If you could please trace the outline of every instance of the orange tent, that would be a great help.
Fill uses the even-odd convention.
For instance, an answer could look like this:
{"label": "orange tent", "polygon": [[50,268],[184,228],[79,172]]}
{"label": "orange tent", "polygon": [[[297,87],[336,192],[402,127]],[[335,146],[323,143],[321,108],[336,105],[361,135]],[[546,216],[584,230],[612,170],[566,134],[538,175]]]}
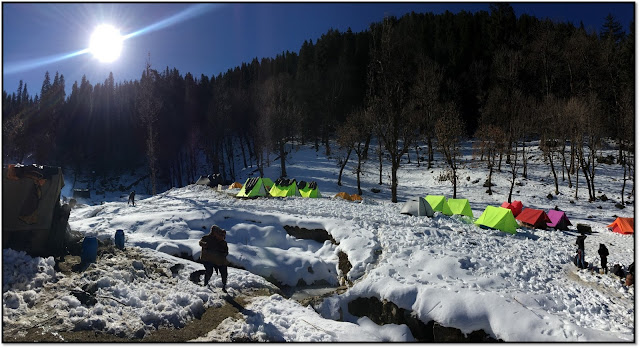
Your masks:
{"label": "orange tent", "polygon": [[608,228],[612,231],[617,233],[626,234],[633,234],[634,232],[634,218],[628,218],[618,217],[612,224],[608,225]]}
{"label": "orange tent", "polygon": [[362,197],[360,195],[356,194],[352,194],[351,196],[351,200],[354,201],[361,201],[362,199]]}
{"label": "orange tent", "polygon": [[511,210],[514,217],[516,217],[522,212],[523,206],[522,202],[520,201],[514,201],[510,203],[506,202],[505,202],[500,206]]}
{"label": "orange tent", "polygon": [[351,201],[353,200],[351,196],[345,192],[338,192],[334,197],[340,198]]}
{"label": "orange tent", "polygon": [[547,223],[551,223],[551,221],[545,212],[541,210],[533,209],[529,208],[525,208],[518,216],[516,220],[520,221],[523,224],[532,226],[539,229],[544,229],[547,227]]}
{"label": "orange tent", "polygon": [[229,189],[236,189],[236,188],[240,189],[244,186],[242,184],[238,182],[235,182],[229,186]]}

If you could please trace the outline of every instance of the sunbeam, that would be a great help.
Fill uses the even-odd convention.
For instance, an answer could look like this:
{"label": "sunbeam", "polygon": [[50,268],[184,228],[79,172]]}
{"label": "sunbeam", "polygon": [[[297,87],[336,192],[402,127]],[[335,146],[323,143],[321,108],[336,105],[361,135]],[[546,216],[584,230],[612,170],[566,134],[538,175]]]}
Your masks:
{"label": "sunbeam", "polygon": [[[222,4],[197,4],[187,8],[176,14],[152,24],[146,27],[126,35],[122,35],[122,41],[141,35],[150,33],[179,23],[192,18],[203,15],[207,12],[222,6]],[[71,58],[91,52],[90,48],[86,48],[78,51],[54,55],[17,62],[9,62],[4,64],[4,74],[13,74],[30,70],[49,64]]]}

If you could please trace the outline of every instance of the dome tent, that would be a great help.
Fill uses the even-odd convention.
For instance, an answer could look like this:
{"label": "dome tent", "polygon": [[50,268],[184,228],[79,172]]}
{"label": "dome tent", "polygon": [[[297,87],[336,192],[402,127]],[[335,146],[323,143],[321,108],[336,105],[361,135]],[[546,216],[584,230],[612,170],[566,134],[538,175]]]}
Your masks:
{"label": "dome tent", "polygon": [[511,210],[501,207],[487,206],[485,210],[475,223],[477,225],[499,230],[507,233],[516,234],[516,229],[519,227],[511,211]]}
{"label": "dome tent", "polygon": [[252,178],[248,178],[245,183],[240,190],[236,197],[242,197],[246,198],[255,197],[264,197],[268,195],[268,193],[263,183],[262,178],[258,177],[254,177]]}
{"label": "dome tent", "polygon": [[430,205],[434,212],[437,211],[441,212],[446,215],[453,215],[445,197],[446,196],[428,195],[424,198]]}
{"label": "dome tent", "polygon": [[422,197],[415,197],[406,202],[403,206],[401,210],[401,214],[416,216],[423,216],[434,217],[434,211],[426,200]]}

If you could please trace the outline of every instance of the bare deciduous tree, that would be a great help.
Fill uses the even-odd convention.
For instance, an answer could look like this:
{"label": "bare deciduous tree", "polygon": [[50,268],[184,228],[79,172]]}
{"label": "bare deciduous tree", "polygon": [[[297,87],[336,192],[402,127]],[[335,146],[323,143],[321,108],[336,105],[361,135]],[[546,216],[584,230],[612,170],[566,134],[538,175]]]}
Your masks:
{"label": "bare deciduous tree", "polygon": [[453,185],[453,198],[456,198],[457,192],[457,173],[460,163],[461,153],[460,149],[461,141],[464,135],[464,124],[455,105],[451,103],[447,103],[444,107],[442,117],[437,120],[435,124],[435,132],[439,148],[444,157],[447,164],[451,172],[448,176]]}
{"label": "bare deciduous tree", "polygon": [[370,50],[370,61],[368,71],[368,108],[367,112],[371,113],[372,126],[380,142],[389,155],[391,163],[391,200],[396,204],[398,182],[397,171],[401,164],[401,158],[408,150],[418,136],[416,124],[417,113],[410,103],[410,82],[413,73],[410,68],[409,64],[411,60],[407,50],[400,49],[403,38],[394,26],[396,18],[385,18],[381,26],[373,28],[372,33],[373,38]]}

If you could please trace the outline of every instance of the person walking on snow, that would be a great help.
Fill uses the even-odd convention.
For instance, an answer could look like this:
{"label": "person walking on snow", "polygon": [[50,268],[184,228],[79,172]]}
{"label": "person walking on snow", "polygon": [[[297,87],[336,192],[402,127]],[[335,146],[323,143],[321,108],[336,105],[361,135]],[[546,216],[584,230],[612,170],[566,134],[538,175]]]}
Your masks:
{"label": "person walking on snow", "polygon": [[604,271],[605,275],[606,274],[608,273],[607,264],[607,257],[609,254],[607,247],[606,248],[605,244],[600,244],[600,245],[598,252],[599,256],[600,254],[601,262],[601,266]]}
{"label": "person walking on snow", "polygon": [[577,237],[576,243],[574,243],[578,245],[578,247],[577,264],[579,268],[586,268],[585,257],[585,248],[584,244],[586,237],[582,231],[581,235]]}
{"label": "person walking on snow", "polygon": [[205,267],[204,287],[207,285],[213,273],[215,267],[216,273],[220,272],[223,284],[222,291],[226,293],[227,275],[227,266],[229,263],[226,258],[228,254],[228,246],[225,240],[226,236],[226,231],[216,225],[211,226],[210,233],[202,237],[198,244],[203,248],[200,257],[200,261]]}
{"label": "person walking on snow", "polygon": [[132,191],[129,196],[128,203],[128,205],[131,204],[134,206],[135,206],[135,191]]}

